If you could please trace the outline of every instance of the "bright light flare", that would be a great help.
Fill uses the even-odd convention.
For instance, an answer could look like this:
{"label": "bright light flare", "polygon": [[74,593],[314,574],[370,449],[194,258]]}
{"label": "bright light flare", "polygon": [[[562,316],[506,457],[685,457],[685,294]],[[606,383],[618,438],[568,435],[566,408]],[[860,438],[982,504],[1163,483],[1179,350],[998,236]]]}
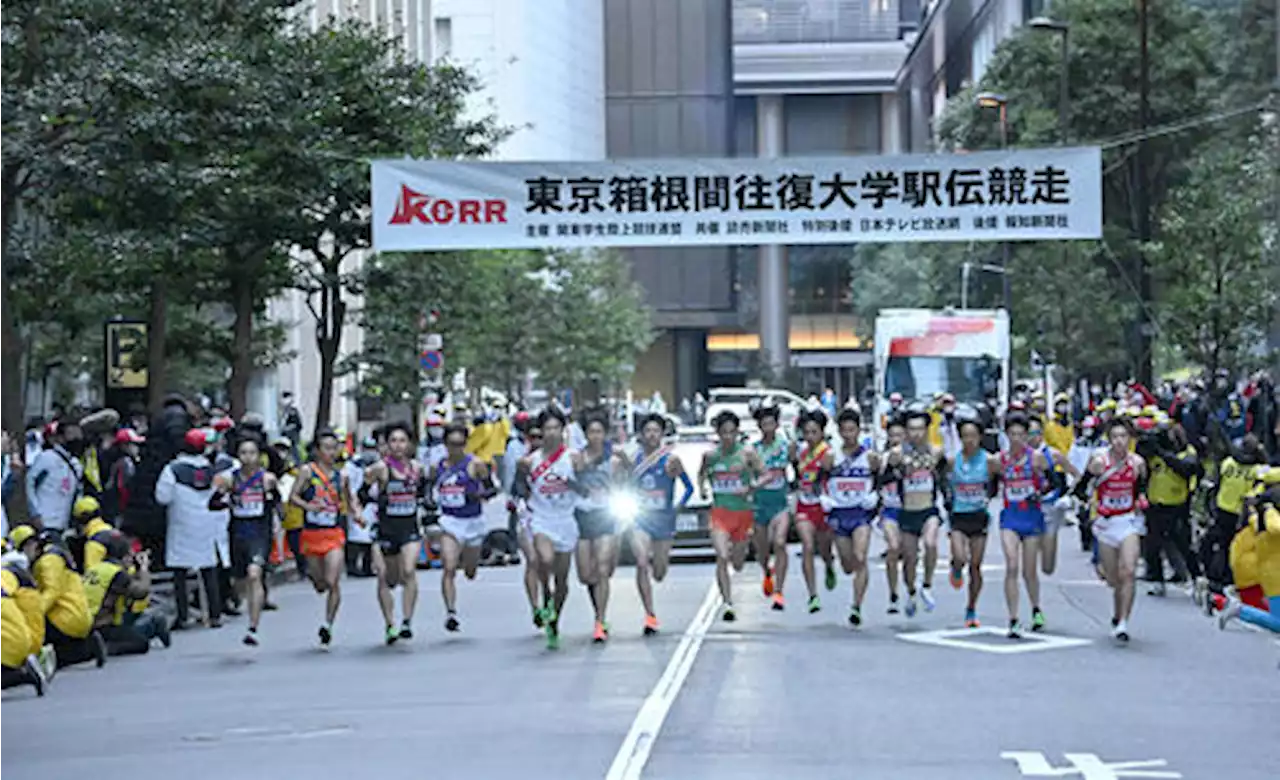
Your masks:
{"label": "bright light flare", "polygon": [[634,492],[629,490],[616,490],[609,495],[609,510],[621,528],[625,528],[633,524],[640,514],[640,504],[638,498]]}

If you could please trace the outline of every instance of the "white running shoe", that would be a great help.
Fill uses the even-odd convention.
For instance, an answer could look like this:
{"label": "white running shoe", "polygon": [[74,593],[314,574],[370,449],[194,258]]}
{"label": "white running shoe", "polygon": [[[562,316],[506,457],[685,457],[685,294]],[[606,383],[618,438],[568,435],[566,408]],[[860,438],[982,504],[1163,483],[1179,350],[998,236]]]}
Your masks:
{"label": "white running shoe", "polygon": [[920,591],[920,596],[923,603],[924,607],[927,612],[933,612],[936,607],[936,601],[932,593],[931,587],[922,587]]}
{"label": "white running shoe", "polygon": [[1127,643],[1130,638],[1127,629],[1127,621],[1121,620],[1114,624],[1112,632],[1112,637],[1122,643]]}
{"label": "white running shoe", "polygon": [[1230,620],[1238,618],[1241,612],[1242,607],[1242,603],[1234,598],[1231,598],[1218,616],[1218,626],[1220,630],[1224,630]]}

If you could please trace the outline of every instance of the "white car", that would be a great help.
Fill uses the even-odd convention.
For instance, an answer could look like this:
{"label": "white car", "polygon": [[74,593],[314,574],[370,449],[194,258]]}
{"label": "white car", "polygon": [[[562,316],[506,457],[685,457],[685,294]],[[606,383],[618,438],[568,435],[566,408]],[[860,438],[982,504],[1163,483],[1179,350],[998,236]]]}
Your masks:
{"label": "white car", "polygon": [[755,406],[770,401],[779,407],[781,415],[780,424],[787,429],[793,428],[799,416],[806,409],[806,401],[788,390],[763,388],[712,388],[708,395],[708,405],[704,419],[705,425],[711,425],[713,420],[723,411],[732,411],[741,419],[743,428],[755,429],[755,423],[751,412]]}

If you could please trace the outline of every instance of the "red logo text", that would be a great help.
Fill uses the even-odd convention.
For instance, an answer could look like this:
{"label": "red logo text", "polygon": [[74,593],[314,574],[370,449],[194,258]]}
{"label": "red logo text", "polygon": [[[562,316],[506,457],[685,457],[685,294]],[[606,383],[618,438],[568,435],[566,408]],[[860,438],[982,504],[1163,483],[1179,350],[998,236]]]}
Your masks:
{"label": "red logo text", "polygon": [[389,221],[390,225],[405,225],[413,223],[432,224],[475,224],[506,223],[506,201],[501,199],[467,199],[453,200],[436,198],[414,190],[402,184],[400,197],[394,213]]}

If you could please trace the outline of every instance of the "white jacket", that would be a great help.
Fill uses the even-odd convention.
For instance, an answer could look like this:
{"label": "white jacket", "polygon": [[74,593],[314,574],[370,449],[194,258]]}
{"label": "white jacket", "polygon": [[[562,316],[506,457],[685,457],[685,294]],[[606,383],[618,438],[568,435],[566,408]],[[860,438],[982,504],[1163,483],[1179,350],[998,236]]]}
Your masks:
{"label": "white jacket", "polygon": [[[156,485],[155,496],[156,503],[167,507],[167,529],[165,547],[165,566],[184,569],[211,567],[230,564],[228,521],[228,510],[210,510],[208,505],[212,492],[213,463],[203,455],[181,454],[163,468]],[[178,478],[178,470],[199,472],[201,477],[196,484],[205,485],[202,489],[180,482]]]}
{"label": "white jacket", "polygon": [[69,525],[73,505],[80,491],[83,468],[78,460],[73,458],[60,444],[40,451],[28,467],[26,480],[29,514],[32,518],[39,518],[45,528],[65,530]]}

